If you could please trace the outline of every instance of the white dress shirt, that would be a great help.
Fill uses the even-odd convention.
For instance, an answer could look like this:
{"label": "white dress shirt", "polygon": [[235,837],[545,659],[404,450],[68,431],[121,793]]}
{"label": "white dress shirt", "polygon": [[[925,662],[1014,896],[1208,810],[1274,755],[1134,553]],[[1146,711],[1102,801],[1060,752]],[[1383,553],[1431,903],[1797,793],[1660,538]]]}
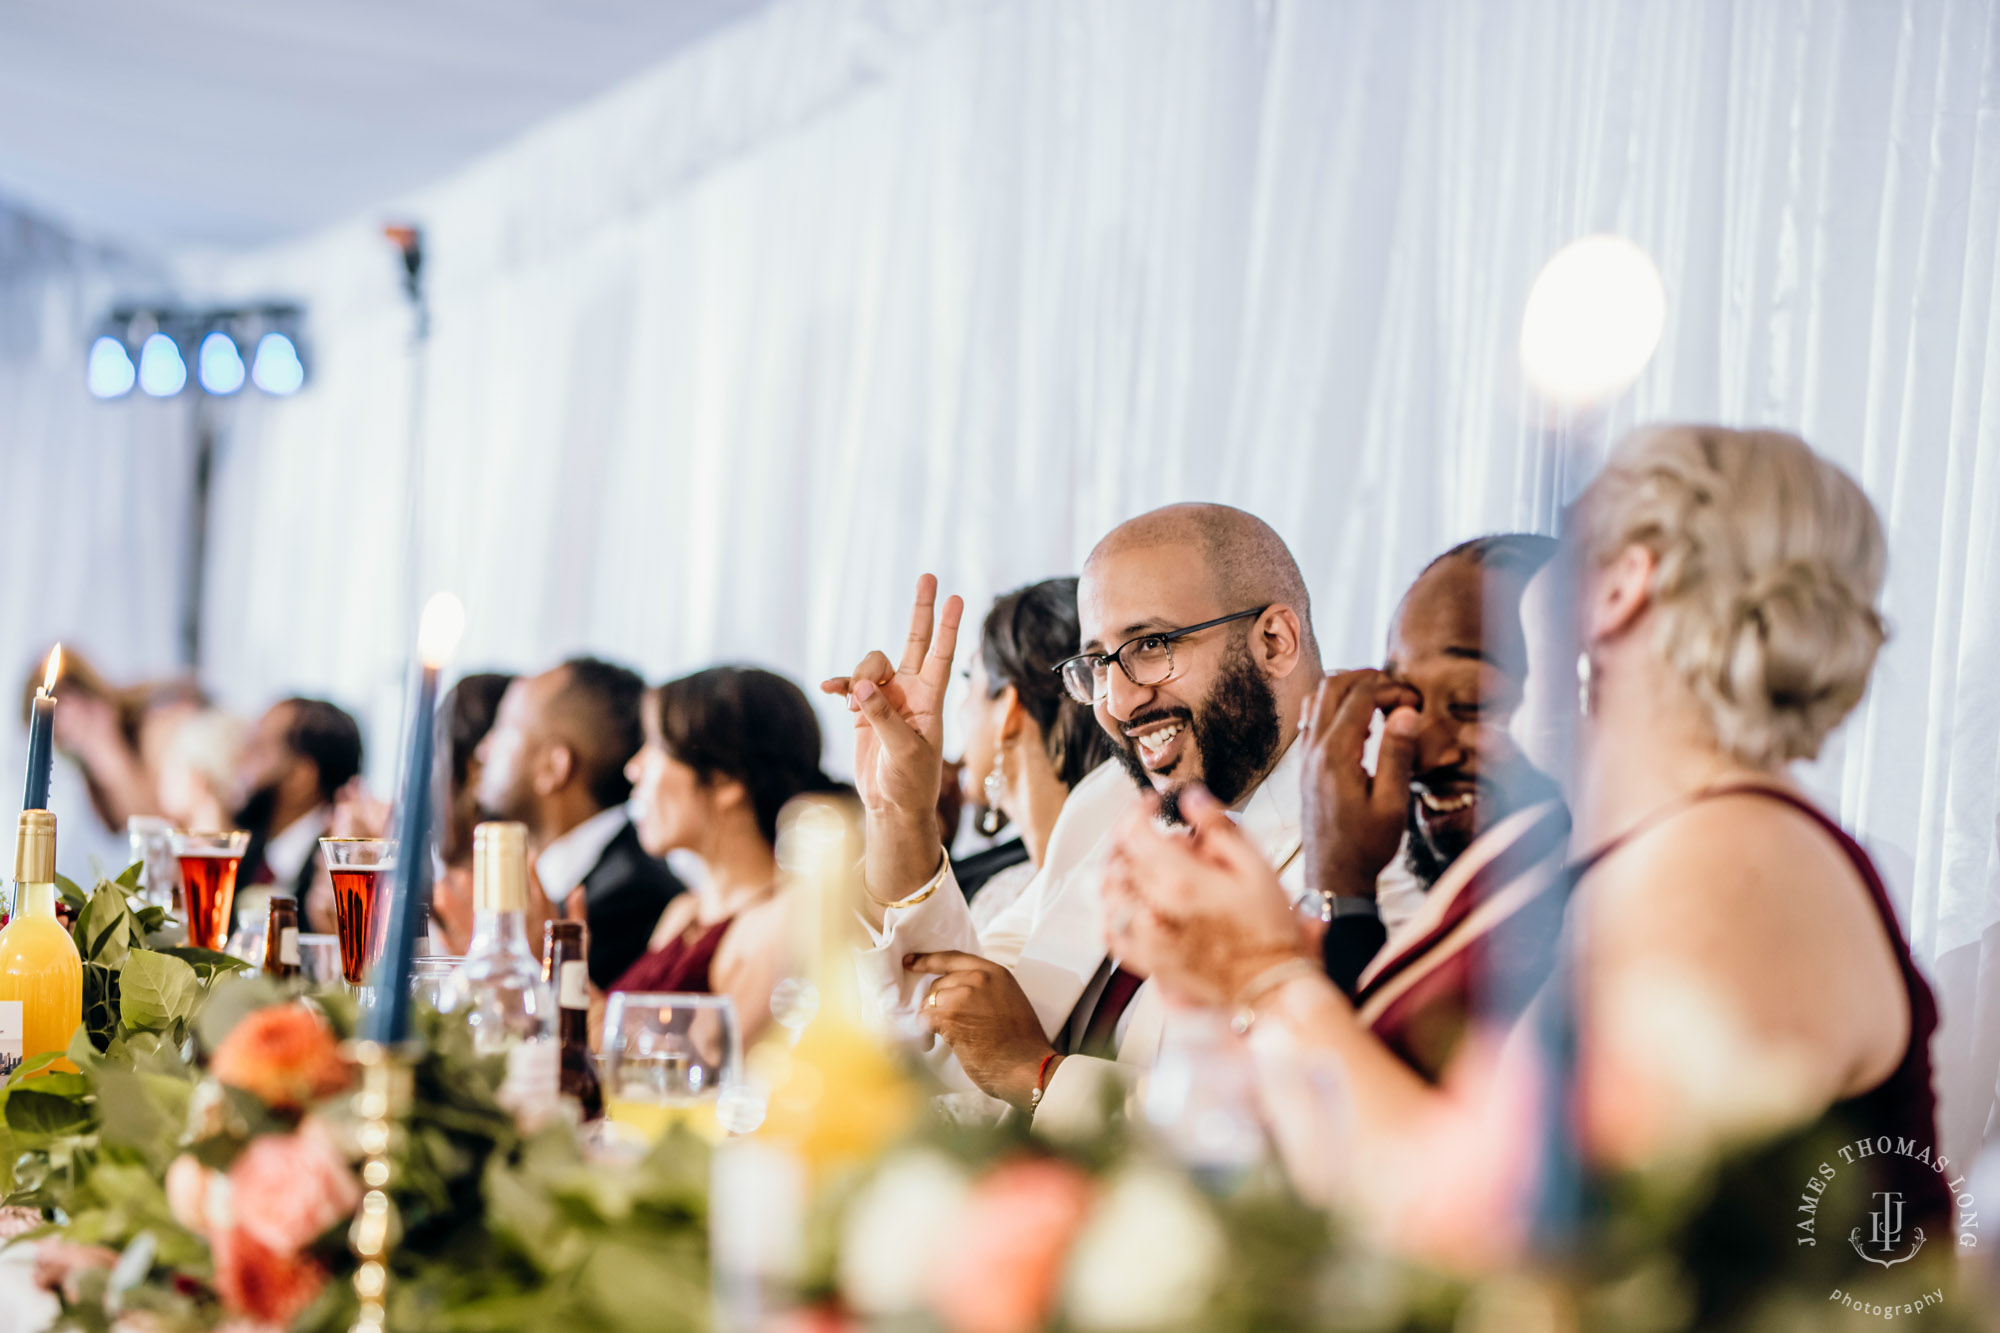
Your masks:
{"label": "white dress shirt", "polygon": [[596,866],[611,841],[618,837],[629,819],[623,805],[602,810],[550,842],[535,859],[535,870],[543,890],[551,902],[560,906]]}
{"label": "white dress shirt", "polygon": [[264,862],[275,885],[289,892],[296,883],[304,868],[318,847],[318,839],[325,834],[331,823],[331,806],[322,805],[299,817],[268,839],[264,851]]}
{"label": "white dress shirt", "polygon": [[[1100,767],[1074,789],[1056,824],[1041,875],[984,935],[973,929],[970,912],[946,864],[930,883],[886,911],[883,926],[870,932],[875,946],[860,955],[864,984],[894,1024],[909,1032],[921,1024],[918,1008],[931,980],[902,970],[904,953],[958,950],[979,954],[1009,967],[1054,1043],[1091,989],[1101,989],[1108,974],[1101,889],[1113,823],[1138,793],[1115,759]],[[1057,1064],[1036,1113],[1036,1127],[1058,1134],[1092,1125],[1098,1118],[1107,1078],[1129,1083],[1151,1066],[1160,1046],[1165,1008],[1149,981],[1142,985],[1118,1023],[1116,1061],[1073,1055]],[[1242,803],[1234,818],[1274,866],[1291,894],[1302,892],[1300,833],[1302,747],[1290,744],[1271,774]],[[940,1043],[938,1069],[950,1087],[963,1091],[972,1085]]]}

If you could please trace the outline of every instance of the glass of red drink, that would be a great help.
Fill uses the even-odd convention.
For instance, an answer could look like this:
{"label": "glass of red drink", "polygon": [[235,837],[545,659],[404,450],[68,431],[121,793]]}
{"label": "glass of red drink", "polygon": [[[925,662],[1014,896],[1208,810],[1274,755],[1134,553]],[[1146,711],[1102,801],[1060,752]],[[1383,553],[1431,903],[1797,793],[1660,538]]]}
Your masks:
{"label": "glass of red drink", "polygon": [[245,831],[193,832],[176,830],[171,836],[171,849],[180,866],[188,941],[193,946],[220,951],[225,947],[228,938],[239,866],[251,835]]}
{"label": "glass of red drink", "polygon": [[320,844],[333,886],[336,927],[344,979],[350,986],[362,986],[367,970],[380,952],[378,903],[396,863],[396,843],[393,839],[365,838],[321,838]]}

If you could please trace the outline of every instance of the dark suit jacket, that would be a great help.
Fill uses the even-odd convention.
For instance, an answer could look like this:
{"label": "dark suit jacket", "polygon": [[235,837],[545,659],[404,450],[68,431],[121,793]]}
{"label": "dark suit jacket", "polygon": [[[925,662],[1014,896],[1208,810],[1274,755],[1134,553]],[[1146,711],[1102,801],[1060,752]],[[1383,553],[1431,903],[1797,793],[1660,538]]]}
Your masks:
{"label": "dark suit jacket", "polygon": [[666,904],[685,888],[663,862],[648,855],[640,844],[635,828],[627,821],[583,880],[589,941],[587,962],[590,979],[600,990],[608,990],[646,951],[650,934]]}

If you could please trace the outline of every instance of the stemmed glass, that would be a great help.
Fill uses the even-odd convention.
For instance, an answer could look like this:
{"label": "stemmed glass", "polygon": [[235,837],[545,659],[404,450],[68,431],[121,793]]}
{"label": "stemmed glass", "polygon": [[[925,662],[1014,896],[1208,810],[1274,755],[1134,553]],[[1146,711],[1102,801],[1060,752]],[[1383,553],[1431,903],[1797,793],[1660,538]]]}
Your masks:
{"label": "stemmed glass", "polygon": [[319,840],[333,886],[336,930],[340,943],[343,979],[354,988],[364,984],[367,969],[380,952],[376,906],[379,902],[383,876],[395,870],[397,843],[391,839],[326,837]]}
{"label": "stemmed glass", "polygon": [[240,863],[251,837],[246,831],[202,832],[175,831],[171,837],[172,852],[179,862],[189,944],[219,952],[226,946]]}
{"label": "stemmed glass", "polygon": [[604,1021],[604,1079],[606,1119],[643,1140],[656,1140],[677,1124],[715,1141],[724,1134],[717,1112],[718,1097],[740,1081],[742,1057],[737,1016],[730,998],[709,995],[618,992],[610,995]]}

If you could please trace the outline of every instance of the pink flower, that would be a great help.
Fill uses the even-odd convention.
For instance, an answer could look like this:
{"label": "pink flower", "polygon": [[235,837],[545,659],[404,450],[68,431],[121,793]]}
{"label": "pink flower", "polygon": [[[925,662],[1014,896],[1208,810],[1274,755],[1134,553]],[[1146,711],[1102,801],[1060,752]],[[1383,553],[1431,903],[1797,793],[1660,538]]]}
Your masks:
{"label": "pink flower", "polygon": [[257,1136],[238,1158],[229,1171],[232,1224],[265,1248],[287,1254],[305,1249],[336,1223],[353,1212],[361,1196],[360,1183],[319,1122],[308,1117],[294,1134]]}
{"label": "pink flower", "polygon": [[346,1087],[350,1073],[341,1058],[333,1032],[319,1015],[295,1003],[261,1009],[239,1022],[213,1054],[210,1069],[217,1081],[253,1093],[275,1108],[296,1110]]}
{"label": "pink flower", "polygon": [[945,1251],[930,1290],[930,1302],[952,1333],[1029,1333],[1043,1324],[1054,1305],[1070,1244],[1083,1222],[1093,1192],[1090,1180],[1077,1169],[1056,1161],[1036,1159],[1005,1163],[975,1184],[956,1228],[960,1241]]}
{"label": "pink flower", "polygon": [[274,1250],[261,1244],[241,1226],[220,1229],[212,1244],[216,1289],[228,1309],[265,1325],[286,1326],[316,1298],[329,1277],[325,1269],[312,1258]]}
{"label": "pink flower", "polygon": [[77,1281],[84,1272],[94,1269],[109,1269],[117,1262],[117,1251],[99,1245],[83,1245],[52,1238],[40,1242],[35,1251],[34,1281],[38,1287],[61,1294],[65,1300],[73,1303],[80,1299]]}

